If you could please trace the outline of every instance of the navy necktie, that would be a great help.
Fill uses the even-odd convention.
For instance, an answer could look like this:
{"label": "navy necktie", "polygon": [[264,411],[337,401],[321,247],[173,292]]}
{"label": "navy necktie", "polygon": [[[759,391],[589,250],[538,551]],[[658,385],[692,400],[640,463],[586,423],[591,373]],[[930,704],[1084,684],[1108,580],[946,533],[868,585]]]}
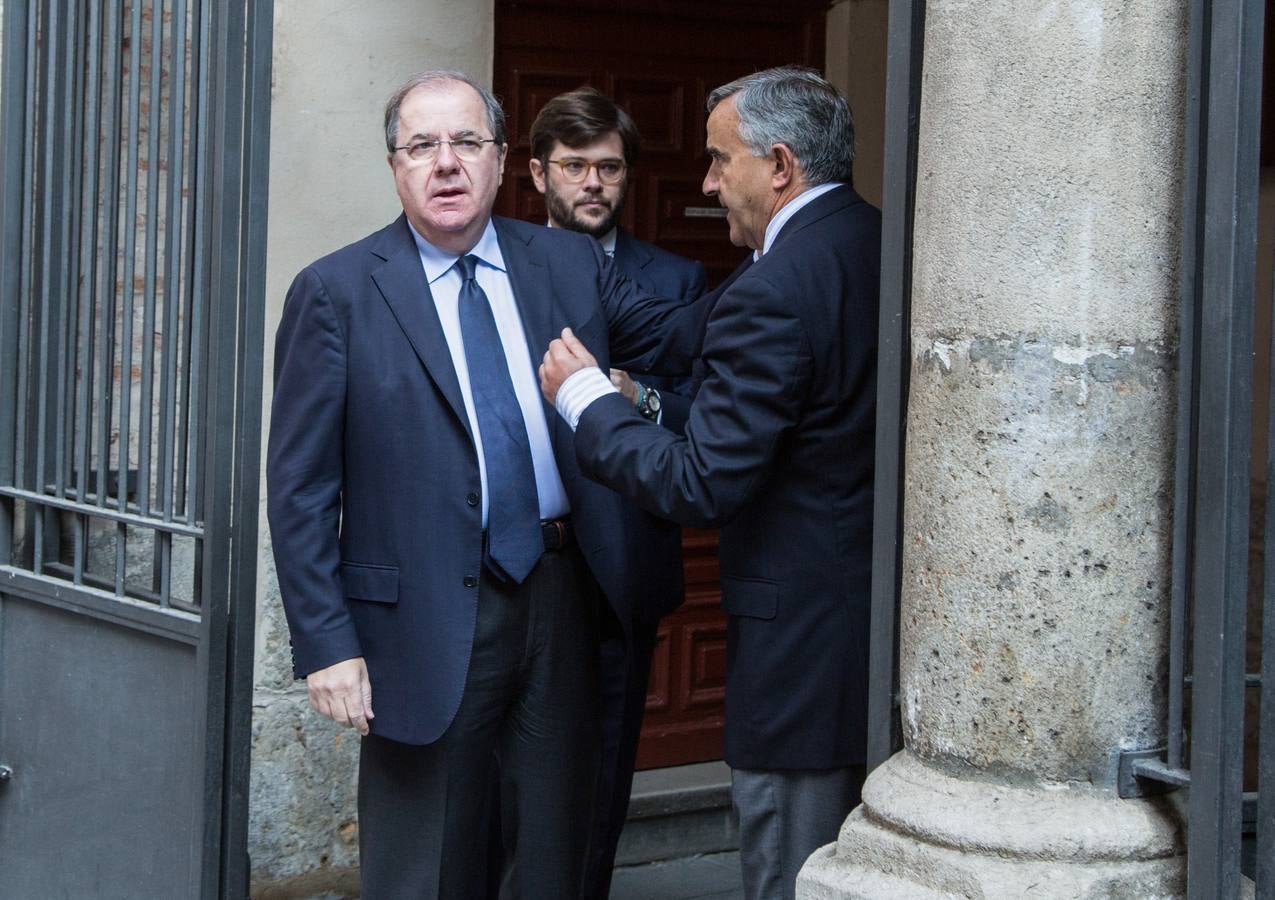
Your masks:
{"label": "navy necktie", "polygon": [[539,507],[534,468],[524,419],[519,405],[503,347],[487,295],[474,279],[478,258],[468,254],[455,263],[463,281],[459,295],[459,318],[476,417],[481,435],[486,470],[488,497],[488,537],[485,564],[499,577],[520,583],[525,579],[545,548],[539,525]]}

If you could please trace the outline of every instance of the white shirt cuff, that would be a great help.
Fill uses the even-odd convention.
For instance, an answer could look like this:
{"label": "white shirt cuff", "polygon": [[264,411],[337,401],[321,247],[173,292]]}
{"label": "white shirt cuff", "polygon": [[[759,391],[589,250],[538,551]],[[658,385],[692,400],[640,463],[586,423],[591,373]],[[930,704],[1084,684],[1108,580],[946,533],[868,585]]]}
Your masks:
{"label": "white shirt cuff", "polygon": [[577,371],[568,377],[560,387],[555,400],[556,409],[574,431],[585,409],[595,400],[610,393],[619,393],[606,374],[596,367],[588,367]]}

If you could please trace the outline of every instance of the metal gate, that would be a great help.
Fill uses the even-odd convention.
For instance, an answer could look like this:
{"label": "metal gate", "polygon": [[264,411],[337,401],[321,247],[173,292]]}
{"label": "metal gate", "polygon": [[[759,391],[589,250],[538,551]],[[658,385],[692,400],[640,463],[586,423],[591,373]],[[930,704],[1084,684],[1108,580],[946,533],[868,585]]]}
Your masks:
{"label": "metal gate", "polygon": [[[1189,789],[1188,895],[1203,900],[1240,897],[1242,874],[1254,878],[1258,898],[1275,898],[1275,377],[1271,381],[1265,505],[1249,503],[1254,308],[1264,17],[1264,0],[1191,0],[1188,54],[1177,444],[1167,746],[1156,752],[1127,754],[1121,761],[1120,794],[1130,796],[1182,787]],[[897,629],[902,558],[902,478],[910,359],[909,336],[913,219],[925,12],[925,0],[890,0],[878,416],[869,751],[870,769],[902,747],[899,719]],[[1253,523],[1262,533],[1264,569],[1259,569],[1249,543]],[[1275,374],[1275,336],[1267,351]],[[1259,297],[1275,311],[1275,297]]]}
{"label": "metal gate", "polygon": [[246,896],[246,802],[255,581],[271,19],[271,0],[5,0],[0,209],[0,898]]}

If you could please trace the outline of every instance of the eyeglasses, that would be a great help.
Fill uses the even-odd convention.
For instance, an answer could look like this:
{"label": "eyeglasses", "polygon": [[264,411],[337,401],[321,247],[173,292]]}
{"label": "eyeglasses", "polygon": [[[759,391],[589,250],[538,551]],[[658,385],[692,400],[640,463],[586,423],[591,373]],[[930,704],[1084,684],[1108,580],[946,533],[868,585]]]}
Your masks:
{"label": "eyeglasses", "polygon": [[623,160],[615,159],[606,159],[595,162],[589,162],[581,158],[571,157],[562,159],[546,161],[558,166],[564,179],[569,183],[580,183],[587,179],[590,169],[596,170],[599,181],[607,185],[615,185],[621,182],[625,174],[626,166]]}
{"label": "eyeglasses", "polygon": [[434,160],[438,155],[443,144],[449,145],[456,158],[469,163],[475,161],[481,156],[485,143],[499,143],[494,139],[461,138],[452,140],[426,140],[392,148],[396,151],[404,150],[412,160],[425,162]]}

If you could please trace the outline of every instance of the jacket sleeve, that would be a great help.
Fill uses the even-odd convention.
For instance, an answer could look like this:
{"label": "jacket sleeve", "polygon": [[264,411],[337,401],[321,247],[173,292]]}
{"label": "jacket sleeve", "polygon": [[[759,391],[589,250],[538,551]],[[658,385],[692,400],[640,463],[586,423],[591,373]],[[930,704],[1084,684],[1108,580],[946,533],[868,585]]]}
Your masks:
{"label": "jacket sleeve", "polygon": [[[639,376],[639,380],[657,388],[661,392],[662,410],[660,424],[679,434],[683,433],[695,395],[700,381],[689,376],[675,378],[664,376]],[[706,290],[706,273],[702,263],[685,260],[678,268],[678,289],[685,301],[692,302],[700,298]]]}
{"label": "jacket sleeve", "polygon": [[628,371],[679,377],[689,376],[711,305],[680,296],[660,297],[646,290],[623,274],[614,262],[606,259],[598,246],[595,252],[604,259],[598,267],[597,291],[602,310],[607,320],[611,365]]}
{"label": "jacket sleeve", "polygon": [[812,355],[802,324],[778,290],[763,278],[753,278],[736,286],[718,305],[705,336],[703,355],[707,376],[695,400],[683,436],[645,421],[619,394],[599,398],[584,411],[575,434],[575,450],[582,469],[592,478],[632,498],[651,513],[693,527],[716,527],[729,520],[764,485],[780,443],[799,418],[811,383]]}
{"label": "jacket sleeve", "polygon": [[306,269],[296,277],[287,295],[275,346],[274,390],[267,460],[267,507],[278,580],[292,641],[294,674],[299,677],[362,653],[340,581],[339,533],[342,483],[347,356],[345,336],[324,283],[313,269]]}

